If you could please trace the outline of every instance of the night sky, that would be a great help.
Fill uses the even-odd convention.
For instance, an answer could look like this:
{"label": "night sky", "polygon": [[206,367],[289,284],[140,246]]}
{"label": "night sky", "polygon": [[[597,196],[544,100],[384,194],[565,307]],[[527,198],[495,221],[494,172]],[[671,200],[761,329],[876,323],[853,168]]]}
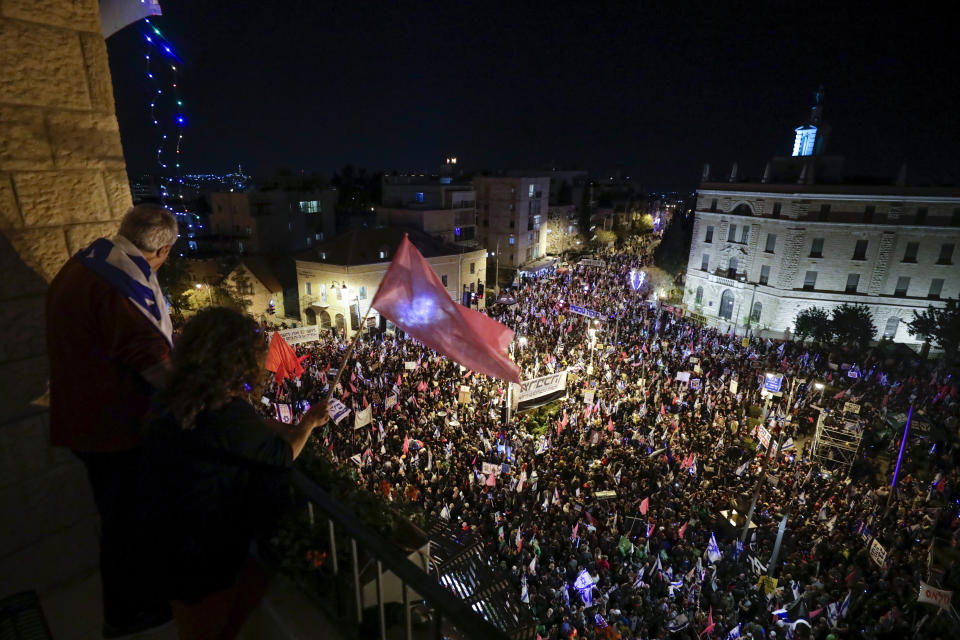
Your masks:
{"label": "night sky", "polygon": [[[829,152],[847,156],[848,173],[893,175],[906,160],[911,182],[960,183],[959,138],[960,58],[951,19],[935,11],[922,15],[865,5],[762,2],[750,10],[732,10],[717,3],[581,2],[474,2],[451,0],[440,3],[339,1],[216,2],[200,0],[164,0],[164,16],[154,19],[183,59],[179,84],[188,121],[183,156],[184,171],[227,171],[240,162],[257,176],[281,169],[330,172],[348,162],[370,169],[435,169],[447,154],[457,154],[464,169],[531,168],[587,168],[598,173],[620,169],[644,187],[655,190],[695,189],[704,161],[725,172],[736,159],[745,174],[758,176],[769,156],[790,153],[793,129],[805,120],[817,85],[825,85],[825,120],[833,126]],[[132,25],[108,40],[121,131],[130,175],[153,171],[156,134],[148,118],[142,25]]]}

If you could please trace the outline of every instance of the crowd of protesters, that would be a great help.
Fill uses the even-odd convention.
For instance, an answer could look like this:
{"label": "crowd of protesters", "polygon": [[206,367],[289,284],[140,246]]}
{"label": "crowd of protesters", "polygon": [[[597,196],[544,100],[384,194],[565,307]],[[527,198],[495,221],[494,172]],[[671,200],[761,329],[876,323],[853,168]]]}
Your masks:
{"label": "crowd of protesters", "polygon": [[[927,554],[935,537],[954,548],[960,539],[956,383],[946,373],[920,360],[887,361],[869,354],[843,364],[802,344],[736,336],[729,331],[701,326],[651,298],[649,287],[630,274],[648,265],[649,244],[641,242],[596,256],[603,264],[571,264],[525,280],[512,293],[516,304],[491,306],[487,312],[516,331],[513,353],[525,379],[568,370],[568,392],[545,427],[519,412],[506,419],[506,384],[468,371],[399,334],[361,337],[332,394],[354,413],[315,436],[316,447],[355,472],[358,482],[403,507],[418,509],[481,541],[537,621],[541,638],[866,638],[951,637],[956,615],[916,601],[921,580],[927,580]],[[823,467],[809,453],[817,406],[839,415],[847,401],[861,405],[858,423],[877,431],[886,416],[909,411],[941,429],[908,440],[893,497],[888,494],[900,437],[896,431],[875,449],[861,448],[852,469]],[[261,411],[271,414],[278,403],[298,410],[324,396],[342,362],[348,341],[336,337],[298,347],[306,370],[299,380],[270,383]],[[769,399],[769,416],[757,416],[765,372],[784,375],[783,395]],[[760,489],[752,527],[741,545],[742,513],[757,485]],[[762,419],[783,450],[770,457],[755,428]],[[787,526],[774,568],[768,566],[783,516]],[[598,311],[603,322],[570,312],[570,304]],[[354,414],[372,408],[372,422],[355,430]],[[874,538],[886,557],[869,554]]]}

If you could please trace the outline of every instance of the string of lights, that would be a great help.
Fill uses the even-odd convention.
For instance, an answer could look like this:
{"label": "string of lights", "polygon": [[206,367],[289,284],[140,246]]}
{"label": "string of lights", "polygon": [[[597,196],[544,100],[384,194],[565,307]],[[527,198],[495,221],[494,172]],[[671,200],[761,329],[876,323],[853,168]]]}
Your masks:
{"label": "string of lights", "polygon": [[147,48],[145,56],[147,78],[150,82],[149,117],[155,128],[157,137],[156,157],[160,197],[163,204],[177,213],[183,213],[183,181],[181,164],[186,119],[183,113],[183,103],[178,86],[178,64],[182,63],[173,46],[150,19],[146,18],[144,22],[146,28],[143,35]]}

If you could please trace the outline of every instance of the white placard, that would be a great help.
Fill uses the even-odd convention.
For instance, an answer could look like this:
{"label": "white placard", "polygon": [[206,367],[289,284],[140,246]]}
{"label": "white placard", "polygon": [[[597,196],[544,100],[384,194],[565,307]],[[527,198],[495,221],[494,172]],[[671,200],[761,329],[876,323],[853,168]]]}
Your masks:
{"label": "white placard", "polygon": [[408,371],[416,370],[417,366],[417,362],[415,361],[405,361],[404,364],[404,369]]}
{"label": "white placard", "polygon": [[491,474],[495,476],[499,475],[501,470],[501,466],[499,464],[483,462],[481,471],[484,475],[489,477]]}
{"label": "white placard", "polygon": [[738,381],[736,380],[730,380],[729,390],[731,394],[736,394],[738,391]]}
{"label": "white placard", "polygon": [[307,325],[307,326],[289,329],[276,330],[277,332],[287,343],[291,345],[309,342],[319,341],[318,325]]}
{"label": "white placard", "polygon": [[355,414],[354,428],[356,429],[364,427],[372,422],[372,405],[368,405],[365,409],[358,410]]}
{"label": "white placard", "polygon": [[385,409],[389,409],[397,405],[397,397],[396,393],[386,397],[385,402]]}
{"label": "white placard", "polygon": [[952,591],[940,589],[930,586],[921,581],[918,602],[922,602],[934,604],[943,609],[949,609],[952,597]]}
{"label": "white placard", "polygon": [[874,539],[871,544],[869,551],[870,557],[878,566],[883,567],[884,565],[887,553],[883,546],[875,539]]}
{"label": "white placard", "polygon": [[678,372],[676,375],[675,380],[687,383],[689,382],[691,376],[691,372],[687,371],[682,372]]}

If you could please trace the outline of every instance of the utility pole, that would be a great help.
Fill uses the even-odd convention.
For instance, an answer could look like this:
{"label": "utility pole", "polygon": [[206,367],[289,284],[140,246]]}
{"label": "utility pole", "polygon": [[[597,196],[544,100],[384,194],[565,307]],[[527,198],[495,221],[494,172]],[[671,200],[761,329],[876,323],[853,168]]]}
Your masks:
{"label": "utility pole", "polygon": [[500,238],[498,237],[497,241],[495,257],[495,280],[494,282],[496,294],[499,296],[500,291],[499,284],[499,277],[500,243]]}

